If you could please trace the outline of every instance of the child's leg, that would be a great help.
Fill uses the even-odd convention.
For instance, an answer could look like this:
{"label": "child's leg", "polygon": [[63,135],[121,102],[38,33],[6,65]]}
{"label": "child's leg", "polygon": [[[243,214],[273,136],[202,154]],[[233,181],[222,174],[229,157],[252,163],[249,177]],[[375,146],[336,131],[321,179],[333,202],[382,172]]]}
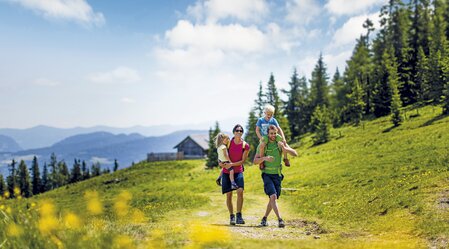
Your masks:
{"label": "child's leg", "polygon": [[222,170],[221,170],[219,175],[217,179],[216,180],[216,184],[219,186],[221,186],[221,180],[223,172]]}
{"label": "child's leg", "polygon": [[234,175],[234,171],[231,167],[229,170],[229,172],[231,183],[234,182],[235,182]]}

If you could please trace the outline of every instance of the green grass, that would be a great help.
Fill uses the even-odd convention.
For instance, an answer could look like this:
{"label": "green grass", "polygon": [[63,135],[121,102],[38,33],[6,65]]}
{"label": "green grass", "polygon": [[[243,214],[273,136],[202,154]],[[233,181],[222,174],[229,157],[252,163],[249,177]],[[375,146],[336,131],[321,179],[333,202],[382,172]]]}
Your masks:
{"label": "green grass", "polygon": [[[7,247],[31,247],[34,240],[35,247],[58,248],[55,237],[67,248],[99,248],[196,247],[248,248],[266,245],[268,239],[272,248],[330,248],[405,248],[446,247],[449,240],[449,206],[440,200],[449,197],[449,117],[439,116],[441,108],[428,106],[417,110],[408,110],[407,118],[401,126],[393,129],[389,117],[367,121],[359,127],[346,126],[333,131],[334,137],[329,143],[312,147],[311,134],[295,145],[300,156],[291,160],[292,167],[284,169],[285,179],[282,186],[292,190],[282,192],[280,207],[287,224],[287,229],[276,229],[271,216],[272,226],[266,229],[254,227],[263,214],[267,199],[264,195],[258,167],[247,165],[245,175],[245,195],[244,214],[249,226],[239,227],[226,227],[228,214],[221,191],[214,182],[219,170],[205,170],[202,160],[152,163],[139,163],[132,167],[55,190],[29,199],[1,201],[7,207],[14,207],[11,213],[1,211],[4,218],[0,225],[0,243]],[[74,231],[60,227],[50,235],[43,235],[39,230],[39,203],[52,199],[57,208],[59,221],[63,222],[65,213],[71,211],[81,217],[84,225],[82,229]],[[138,222],[132,222],[132,214],[120,219],[114,209],[119,195],[125,190],[133,196],[129,201],[129,210],[139,210],[145,217]],[[98,215],[88,213],[84,196],[86,190],[96,190],[105,211]],[[8,229],[13,219],[25,231],[17,237],[12,236]],[[33,202],[38,204],[35,208],[31,207]]]}

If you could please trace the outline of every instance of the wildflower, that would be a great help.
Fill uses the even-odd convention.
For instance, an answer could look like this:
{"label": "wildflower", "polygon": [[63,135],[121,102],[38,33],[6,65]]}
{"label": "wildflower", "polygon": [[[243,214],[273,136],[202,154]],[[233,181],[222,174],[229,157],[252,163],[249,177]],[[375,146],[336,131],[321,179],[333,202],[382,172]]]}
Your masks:
{"label": "wildflower", "polygon": [[68,212],[64,217],[64,224],[66,228],[71,229],[79,229],[81,226],[81,221],[79,217],[75,214],[72,212]]}
{"label": "wildflower", "polygon": [[53,243],[55,243],[59,249],[65,248],[64,247],[64,246],[61,240],[57,237],[53,235],[52,237],[51,235],[51,241],[52,239]]}
{"label": "wildflower", "polygon": [[131,238],[125,235],[118,235],[114,240],[114,247],[112,248],[125,249],[131,249],[135,248],[135,247]]}
{"label": "wildflower", "polygon": [[196,244],[204,244],[216,242],[224,242],[230,239],[230,236],[229,231],[224,228],[218,227],[214,227],[210,225],[207,225],[195,223],[191,225],[190,230],[190,240]]}
{"label": "wildflower", "polygon": [[88,212],[94,215],[97,215],[102,213],[103,211],[103,207],[99,199],[98,194],[96,191],[87,191],[84,196],[87,201],[87,208]]}
{"label": "wildflower", "polygon": [[133,223],[144,223],[146,220],[146,218],[143,212],[137,209],[133,210],[132,214],[131,219]]}
{"label": "wildflower", "polygon": [[12,223],[8,225],[7,230],[7,235],[11,237],[20,237],[23,233],[23,229],[21,227],[14,223]]}
{"label": "wildflower", "polygon": [[114,205],[114,209],[117,215],[117,216],[122,217],[126,216],[128,213],[129,208],[130,210],[129,203],[130,199],[131,201],[132,195],[127,191],[123,191],[117,196]]}
{"label": "wildflower", "polygon": [[21,195],[21,190],[17,187],[15,187],[13,191],[15,196],[18,197]]}
{"label": "wildflower", "polygon": [[38,226],[39,229],[42,234],[49,234],[57,229],[59,224],[58,223],[58,219],[57,221],[56,217],[50,216],[46,216],[48,217],[43,217],[39,219]]}
{"label": "wildflower", "polygon": [[7,199],[11,196],[10,195],[9,191],[5,191],[3,195],[5,199]]}
{"label": "wildflower", "polygon": [[46,216],[54,216],[55,212],[55,208],[52,202],[48,200],[44,200],[46,201],[43,201],[40,207],[39,211],[41,216],[45,217]]}

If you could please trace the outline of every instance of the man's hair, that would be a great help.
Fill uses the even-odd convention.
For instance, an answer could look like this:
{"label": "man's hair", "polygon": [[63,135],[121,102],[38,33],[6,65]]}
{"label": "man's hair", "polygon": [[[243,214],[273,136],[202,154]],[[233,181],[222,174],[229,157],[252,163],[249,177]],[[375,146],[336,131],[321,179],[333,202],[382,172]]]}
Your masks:
{"label": "man's hair", "polygon": [[278,128],[274,125],[270,125],[268,128],[268,131],[273,130],[277,132],[278,132]]}
{"label": "man's hair", "polygon": [[274,115],[275,111],[275,107],[269,104],[266,104],[264,107],[264,111],[265,113],[268,112],[273,113]]}

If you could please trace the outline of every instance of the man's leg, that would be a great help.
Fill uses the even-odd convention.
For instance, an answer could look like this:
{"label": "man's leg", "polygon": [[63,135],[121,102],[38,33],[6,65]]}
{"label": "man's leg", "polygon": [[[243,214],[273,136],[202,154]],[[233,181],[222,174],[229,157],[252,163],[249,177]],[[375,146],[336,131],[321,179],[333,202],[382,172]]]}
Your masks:
{"label": "man's leg", "polygon": [[272,210],[271,200],[270,199],[267,205],[266,211],[264,217],[268,217]]}
{"label": "man's leg", "polygon": [[274,194],[270,196],[270,202],[269,202],[278,219],[281,219],[280,213],[277,205],[277,196],[278,195]]}

